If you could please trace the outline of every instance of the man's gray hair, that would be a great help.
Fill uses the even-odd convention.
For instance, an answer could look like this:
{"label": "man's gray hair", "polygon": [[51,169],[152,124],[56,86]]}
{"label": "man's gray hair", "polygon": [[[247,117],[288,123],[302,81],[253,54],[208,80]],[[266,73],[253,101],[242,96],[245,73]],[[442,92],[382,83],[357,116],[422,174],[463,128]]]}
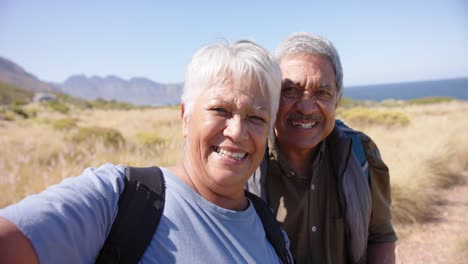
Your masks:
{"label": "man's gray hair", "polygon": [[183,90],[182,99],[185,109],[184,115],[190,116],[194,102],[205,90],[222,86],[230,82],[239,83],[249,83],[253,81],[260,86],[261,93],[269,99],[270,105],[270,133],[275,122],[281,89],[281,71],[274,57],[267,50],[253,42],[248,40],[242,40],[232,43],[225,41],[217,42],[204,46],[196,52],[188,66]]}
{"label": "man's gray hair", "polygon": [[304,33],[293,33],[280,43],[276,49],[275,54],[276,59],[280,62],[282,58],[289,55],[297,53],[304,53],[316,55],[322,55],[327,57],[330,61],[334,69],[336,82],[338,93],[341,95],[343,91],[343,72],[339,55],[336,49],[332,43],[328,40],[320,36],[315,35],[308,33]]}

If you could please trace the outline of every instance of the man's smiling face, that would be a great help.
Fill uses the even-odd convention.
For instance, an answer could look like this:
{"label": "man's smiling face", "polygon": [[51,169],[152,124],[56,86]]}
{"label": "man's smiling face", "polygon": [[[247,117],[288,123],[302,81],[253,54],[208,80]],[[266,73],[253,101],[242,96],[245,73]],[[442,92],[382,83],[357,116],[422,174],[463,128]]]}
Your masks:
{"label": "man's smiling face", "polygon": [[323,140],[330,134],[333,129],[335,120],[335,112],[341,95],[337,91],[335,76],[334,70],[330,61],[325,56],[302,53],[297,53],[282,58],[280,62],[280,66],[282,74],[282,87],[280,104],[275,127],[275,133],[282,152],[295,151],[311,151]]}

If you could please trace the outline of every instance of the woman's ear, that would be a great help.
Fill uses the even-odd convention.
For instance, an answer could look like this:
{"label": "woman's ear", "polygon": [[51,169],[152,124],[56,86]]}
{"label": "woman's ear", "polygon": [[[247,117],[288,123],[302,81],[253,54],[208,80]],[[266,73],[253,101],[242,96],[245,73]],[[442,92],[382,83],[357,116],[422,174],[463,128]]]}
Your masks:
{"label": "woman's ear", "polygon": [[185,110],[185,106],[184,103],[181,103],[181,112],[182,124],[183,134],[184,138],[185,138],[187,134],[189,118],[187,114],[186,116]]}

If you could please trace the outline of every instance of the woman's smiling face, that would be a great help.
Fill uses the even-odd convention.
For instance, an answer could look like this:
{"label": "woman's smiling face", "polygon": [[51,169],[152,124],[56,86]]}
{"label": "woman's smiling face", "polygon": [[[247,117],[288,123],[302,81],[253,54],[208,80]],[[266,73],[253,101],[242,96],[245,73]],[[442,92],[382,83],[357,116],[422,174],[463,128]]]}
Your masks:
{"label": "woman's smiling face", "polygon": [[192,181],[198,181],[215,192],[220,191],[224,193],[229,191],[242,190],[245,183],[259,165],[264,155],[271,119],[269,96],[262,93],[257,81],[243,81],[239,82],[226,82],[222,85],[205,90],[194,103],[189,114],[183,117],[184,135],[186,139],[184,162],[187,171],[191,176]]}

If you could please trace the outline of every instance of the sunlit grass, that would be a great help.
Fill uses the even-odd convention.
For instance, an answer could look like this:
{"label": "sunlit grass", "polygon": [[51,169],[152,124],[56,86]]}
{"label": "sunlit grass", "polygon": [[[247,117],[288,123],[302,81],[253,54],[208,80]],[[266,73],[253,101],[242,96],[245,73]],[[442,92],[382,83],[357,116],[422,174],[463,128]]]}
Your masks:
{"label": "sunlit grass", "polygon": [[[93,111],[85,110],[77,110],[66,115],[62,114],[39,112],[40,117],[33,120],[24,120],[20,122],[0,121],[0,145],[0,194],[0,207],[10,204],[28,195],[42,191],[48,186],[59,182],[64,178],[81,174],[86,167],[95,166],[108,162],[136,166],[149,166],[154,165],[165,166],[173,164],[181,158],[183,143],[179,118],[179,111],[163,109],[149,109],[145,110],[114,110],[110,111],[98,110]],[[161,136],[162,141],[158,144],[142,144],[138,139],[138,133],[153,133]]]}
{"label": "sunlit grass", "polygon": [[394,126],[405,126],[409,124],[410,120],[408,116],[401,111],[391,110],[385,109],[387,110],[359,107],[355,107],[345,110],[339,111],[339,117],[347,121],[350,125],[355,126],[371,126],[375,125]]}
{"label": "sunlit grass", "polygon": [[468,120],[465,116],[468,112],[468,102],[449,102],[447,103],[429,104],[414,106],[403,106],[399,109],[408,116],[412,121],[405,127],[369,126],[364,124],[361,128],[358,124],[355,128],[363,130],[375,140],[385,161],[390,168],[393,204],[392,209],[394,221],[398,225],[414,222],[424,221],[430,210],[430,206],[439,199],[438,190],[457,183],[468,168]]}

